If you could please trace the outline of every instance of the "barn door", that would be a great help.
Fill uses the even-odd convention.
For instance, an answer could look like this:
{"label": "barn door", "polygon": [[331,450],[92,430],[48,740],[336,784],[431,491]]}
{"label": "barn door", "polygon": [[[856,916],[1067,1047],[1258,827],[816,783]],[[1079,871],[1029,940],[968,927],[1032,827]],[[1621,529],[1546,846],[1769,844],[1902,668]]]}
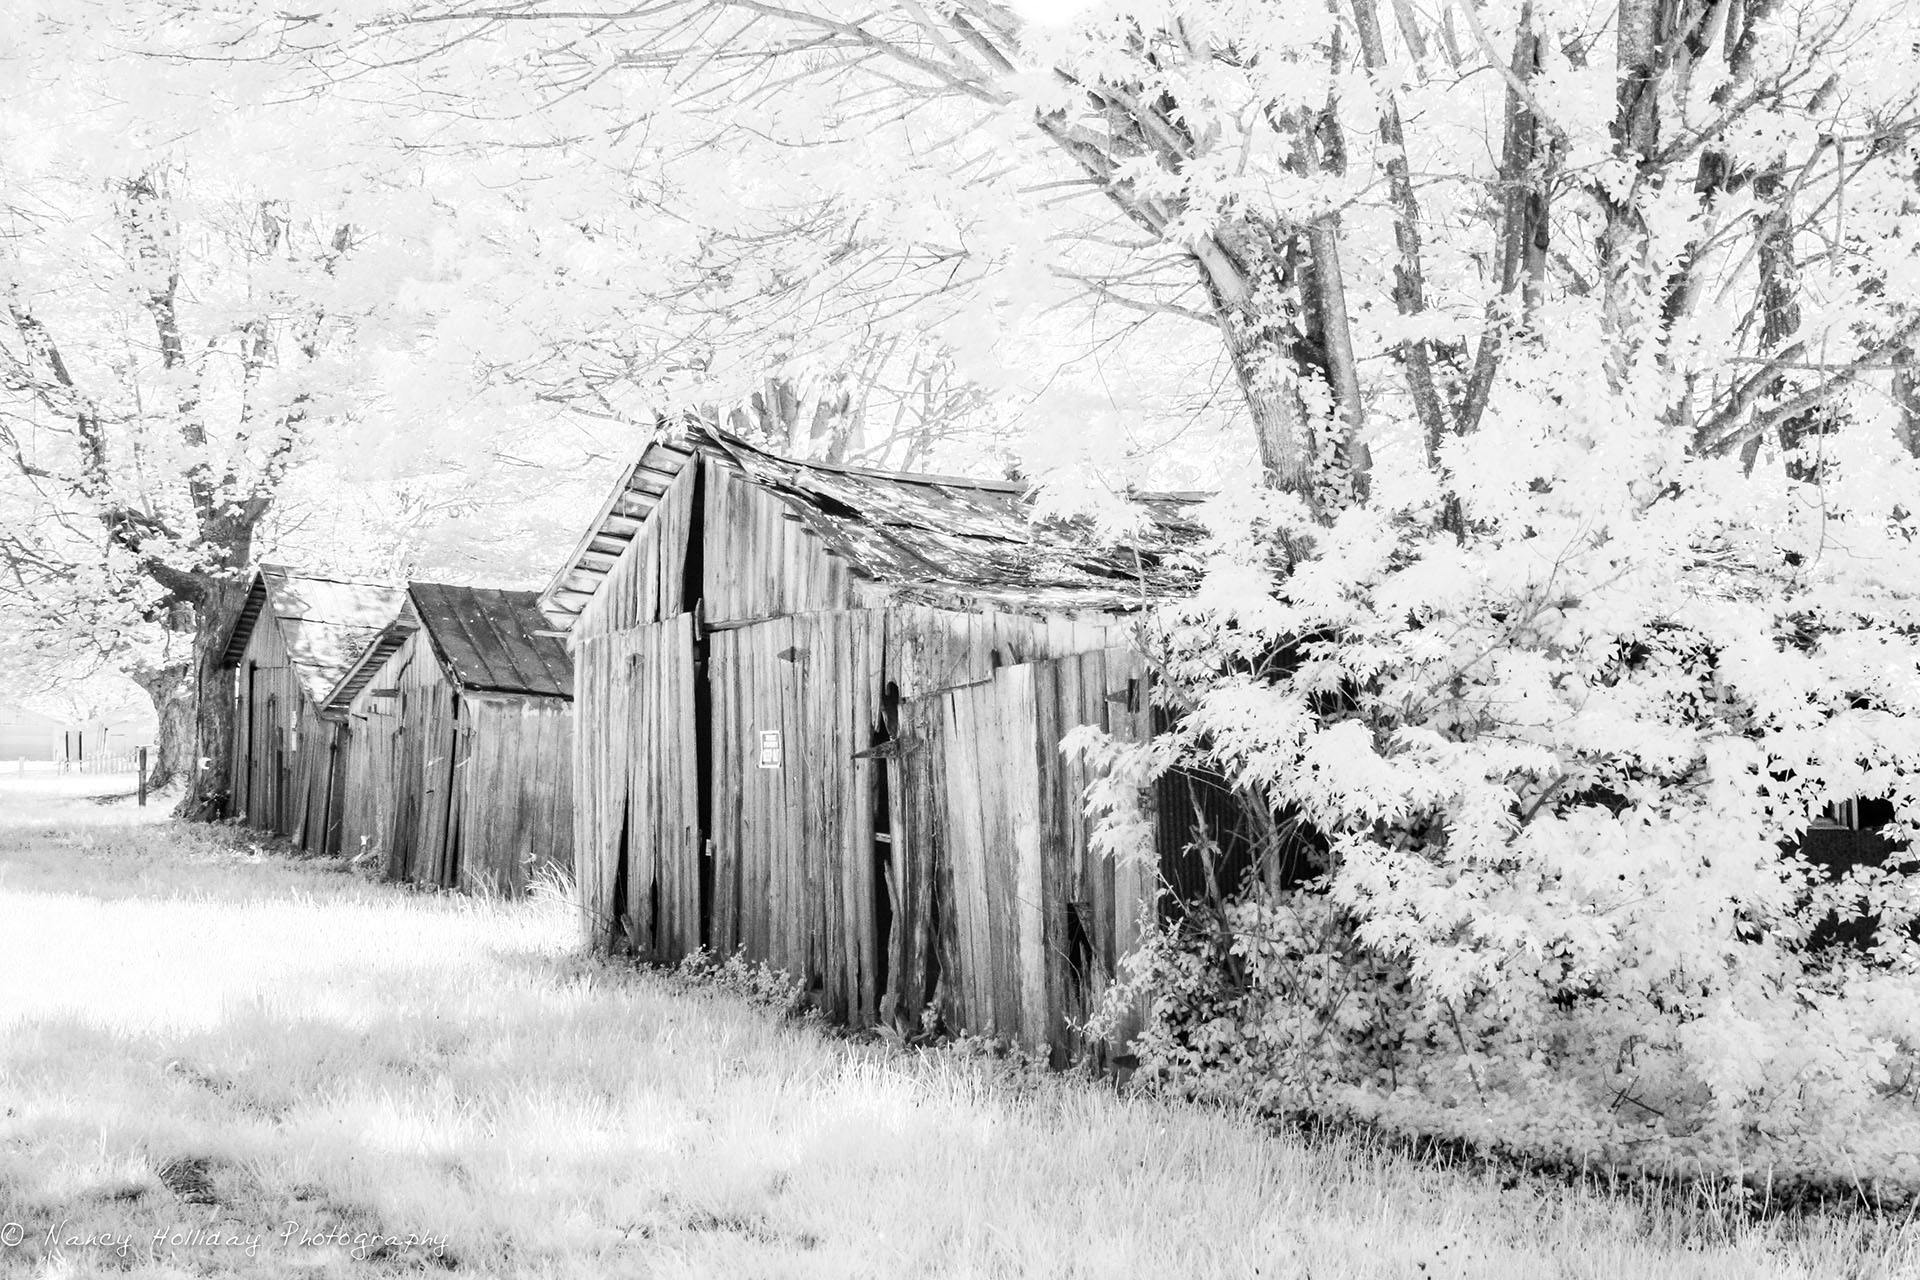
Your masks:
{"label": "barn door", "polygon": [[660,959],[678,959],[694,952],[701,943],[699,881],[704,842],[700,816],[694,688],[693,617],[683,614],[669,621],[626,632],[626,653],[618,674],[625,683],[628,712],[627,865],[626,932],[636,952]]}
{"label": "barn door", "polygon": [[352,759],[352,729],[349,721],[342,720],[334,728],[329,737],[328,792],[324,803],[323,836],[319,851],[323,856],[336,857],[342,853],[341,838],[345,814],[346,775]]}
{"label": "barn door", "polygon": [[418,704],[422,691],[403,682],[396,697],[398,722],[394,731],[394,784],[388,846],[388,874],[390,879],[410,882],[419,878],[421,869],[416,846],[421,804],[421,772],[425,757],[425,735]]}
{"label": "barn door", "polygon": [[287,772],[285,733],[281,726],[281,712],[278,694],[268,696],[266,711],[266,740],[268,744],[269,778],[267,790],[268,802],[268,819],[267,828],[277,834],[290,834],[291,827],[286,810]]}
{"label": "barn door", "polygon": [[826,611],[716,630],[708,637],[713,852],[711,941],[717,953],[736,951],[803,980],[828,1015],[860,1026],[874,1022],[887,960],[877,895],[886,891],[874,860],[878,837],[887,834],[881,790],[876,786],[883,615],[877,611]]}
{"label": "barn door", "polygon": [[448,883],[452,886],[508,895],[514,892],[515,886],[510,875],[503,881],[498,870],[482,865],[477,868],[470,865],[464,842],[467,827],[464,811],[471,786],[469,763],[472,754],[473,706],[456,692],[452,695],[451,738],[449,745],[449,788],[445,842]]}
{"label": "barn door", "polygon": [[663,623],[579,639],[575,653],[576,679],[576,863],[589,939],[596,947],[629,950],[650,958],[670,960],[689,954],[701,944],[700,865],[704,842],[700,819],[698,749],[695,727],[693,617],[684,614]]}
{"label": "barn door", "polygon": [[459,883],[451,818],[454,801],[457,758],[457,722],[460,711],[460,697],[450,684],[438,680],[412,692],[417,706],[418,741],[420,786],[414,876],[418,882],[444,888],[457,888]]}
{"label": "barn door", "polygon": [[996,669],[990,680],[904,702],[900,710],[899,744],[891,762],[897,811],[892,869],[898,893],[889,999],[906,1021],[916,1018],[929,1000],[951,1028],[1011,1039],[1063,1062],[1082,1046],[1076,1029],[1097,1006],[1122,959],[1137,941],[1140,910],[1153,899],[1154,867],[1093,856],[1083,796],[1093,777],[1086,766],[1061,754],[1059,742],[1074,726],[1095,725],[1122,739],[1139,740],[1150,730],[1142,661],[1125,650],[1109,650]]}
{"label": "barn door", "polygon": [[238,797],[232,808],[233,815],[244,817],[249,825],[256,825],[254,807],[254,781],[256,736],[253,728],[256,706],[258,679],[258,664],[250,658],[245,666],[244,693],[236,719],[233,776],[238,789]]}

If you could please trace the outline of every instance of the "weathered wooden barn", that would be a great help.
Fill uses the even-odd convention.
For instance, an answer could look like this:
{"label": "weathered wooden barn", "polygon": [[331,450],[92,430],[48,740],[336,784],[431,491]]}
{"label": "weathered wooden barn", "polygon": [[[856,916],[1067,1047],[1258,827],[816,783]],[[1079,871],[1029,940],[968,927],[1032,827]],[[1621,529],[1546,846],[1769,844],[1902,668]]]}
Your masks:
{"label": "weathered wooden barn", "polygon": [[518,896],[541,869],[572,867],[572,665],[565,646],[549,632],[534,593],[414,582],[407,589],[405,606],[335,685],[324,704],[329,714],[345,717],[350,730],[341,847],[350,854],[377,858],[391,880]]}
{"label": "weathered wooden barn", "polygon": [[339,822],[344,788],[345,718],[322,710],[332,688],[362,650],[397,613],[403,596],[399,589],[377,583],[298,574],[278,565],[260,565],[225,647],[223,664],[235,671],[236,722],[227,816],[242,818],[250,827],[287,836],[312,853],[330,854],[339,850]]}
{"label": "weathered wooden barn", "polygon": [[1060,736],[1085,723],[1134,740],[1150,732],[1151,713],[1133,629],[1137,610],[1178,583],[1166,554],[1191,532],[1185,495],[1138,499],[1151,532],[1122,547],[1101,546],[1086,522],[1036,519],[1025,486],[791,462],[696,425],[685,443],[654,443],[627,472],[541,601],[554,627],[568,631],[576,674],[576,862],[591,943],[659,959],[736,950],[802,978],[832,1017],[915,1028],[932,1008],[948,1027],[1004,1037],[1063,1056],[1133,942],[1155,869],[1090,854],[1081,798],[1086,768],[1061,755]]}

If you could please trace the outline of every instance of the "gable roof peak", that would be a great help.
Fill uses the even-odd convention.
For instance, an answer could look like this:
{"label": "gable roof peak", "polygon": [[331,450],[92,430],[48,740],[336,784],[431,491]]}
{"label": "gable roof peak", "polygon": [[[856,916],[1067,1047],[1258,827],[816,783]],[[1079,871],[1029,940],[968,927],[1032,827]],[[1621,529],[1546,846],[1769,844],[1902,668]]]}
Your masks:
{"label": "gable roof peak", "polygon": [[285,566],[264,562],[256,568],[245,602],[229,633],[220,664],[226,667],[238,666],[262,618],[270,620],[278,630],[303,691],[317,705],[324,704],[331,689],[368,642],[392,620],[402,604],[402,589],[380,582],[299,573]]}

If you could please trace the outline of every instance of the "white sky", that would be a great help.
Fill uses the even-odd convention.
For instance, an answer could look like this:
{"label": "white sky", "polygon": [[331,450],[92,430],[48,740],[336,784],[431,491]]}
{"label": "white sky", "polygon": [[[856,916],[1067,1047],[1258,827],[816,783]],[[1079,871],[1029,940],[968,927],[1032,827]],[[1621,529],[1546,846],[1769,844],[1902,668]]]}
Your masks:
{"label": "white sky", "polygon": [[1098,0],[1009,0],[1010,6],[1023,17],[1035,23],[1045,25],[1060,25],[1069,21],[1077,14],[1092,6]]}

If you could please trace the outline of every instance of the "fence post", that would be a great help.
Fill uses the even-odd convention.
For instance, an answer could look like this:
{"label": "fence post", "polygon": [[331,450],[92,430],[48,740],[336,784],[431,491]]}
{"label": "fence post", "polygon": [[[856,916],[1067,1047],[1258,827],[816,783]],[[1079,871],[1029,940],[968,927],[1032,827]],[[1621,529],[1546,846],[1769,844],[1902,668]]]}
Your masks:
{"label": "fence post", "polygon": [[138,749],[138,806],[145,807],[147,800],[147,780],[148,748],[143,746]]}

